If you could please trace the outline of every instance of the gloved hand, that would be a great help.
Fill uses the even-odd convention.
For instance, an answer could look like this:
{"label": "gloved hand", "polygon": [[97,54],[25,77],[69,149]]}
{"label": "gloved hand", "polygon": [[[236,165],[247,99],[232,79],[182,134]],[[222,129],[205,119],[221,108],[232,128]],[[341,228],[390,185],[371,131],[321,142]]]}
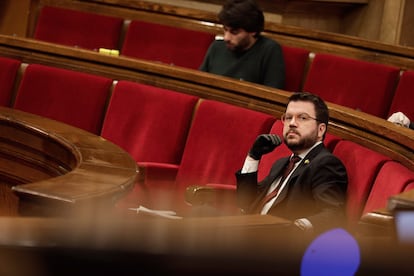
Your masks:
{"label": "gloved hand", "polygon": [[262,155],[270,152],[274,150],[277,146],[281,144],[281,138],[278,136],[274,134],[260,134],[256,139],[253,145],[248,154],[252,159],[259,160],[262,156]]}
{"label": "gloved hand", "polygon": [[405,127],[409,127],[410,123],[410,121],[408,117],[404,114],[401,112],[394,112],[388,119],[388,121],[393,123],[396,124],[401,125]]}

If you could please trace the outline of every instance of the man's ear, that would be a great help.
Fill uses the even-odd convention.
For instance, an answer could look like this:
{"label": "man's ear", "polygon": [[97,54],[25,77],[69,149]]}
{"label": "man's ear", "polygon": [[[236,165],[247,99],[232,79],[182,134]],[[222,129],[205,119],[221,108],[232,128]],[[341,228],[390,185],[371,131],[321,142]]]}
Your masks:
{"label": "man's ear", "polygon": [[327,128],[326,124],[324,123],[320,123],[318,126],[318,136],[322,141],[322,139],[324,136],[326,132]]}

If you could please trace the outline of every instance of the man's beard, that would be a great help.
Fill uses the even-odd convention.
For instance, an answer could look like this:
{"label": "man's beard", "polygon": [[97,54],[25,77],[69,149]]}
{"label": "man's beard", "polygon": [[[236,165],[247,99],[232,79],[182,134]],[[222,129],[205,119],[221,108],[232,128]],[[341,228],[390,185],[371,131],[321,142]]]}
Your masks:
{"label": "man's beard", "polygon": [[248,39],[240,40],[238,44],[233,44],[227,43],[226,45],[229,50],[235,53],[241,53],[245,51],[249,44],[249,43]]}
{"label": "man's beard", "polygon": [[[299,136],[299,140],[294,142],[287,139],[287,135],[284,135],[284,141],[288,148],[293,152],[306,150],[312,147],[317,141],[317,135],[316,133],[313,135],[309,135],[304,137],[300,136]],[[298,135],[300,135],[299,133],[295,132]]]}

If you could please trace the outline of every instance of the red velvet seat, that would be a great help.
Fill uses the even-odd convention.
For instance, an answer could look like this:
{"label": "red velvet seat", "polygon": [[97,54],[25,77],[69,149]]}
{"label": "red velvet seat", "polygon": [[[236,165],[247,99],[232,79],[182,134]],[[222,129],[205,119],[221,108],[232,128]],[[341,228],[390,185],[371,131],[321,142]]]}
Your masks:
{"label": "red velvet seat", "polygon": [[316,54],[307,75],[303,90],[319,95],[326,101],[359,110],[382,118],[386,118],[393,97],[394,89],[398,79],[399,69],[395,67],[379,64],[327,54]]}
{"label": "red velvet seat", "polygon": [[[137,207],[138,202],[143,205],[148,205],[148,197],[152,197],[153,190],[158,190],[160,186],[167,186],[174,181],[184,148],[194,111],[198,98],[193,96],[153,86],[127,81],[119,81],[115,87],[110,101],[102,129],[101,136],[124,148],[137,162],[143,175],[151,179],[153,184],[149,184],[150,180],[143,180],[147,184],[136,185],[132,191],[116,205],[121,209],[128,207]],[[163,185],[162,179],[166,180]]]}
{"label": "red velvet seat", "polygon": [[347,170],[348,178],[347,201],[346,211],[349,223],[356,223],[360,218],[373,183],[377,174],[385,162],[391,160],[390,158],[362,146],[351,141],[341,140],[336,146],[333,152],[343,163]]}
{"label": "red velvet seat", "polygon": [[363,213],[371,212],[377,209],[387,207],[387,201],[390,196],[395,195],[404,191],[408,190],[407,186],[412,187],[414,180],[414,172],[410,170],[404,166],[400,163],[395,161],[387,161],[383,166],[377,175],[374,183],[365,206]]}
{"label": "red velvet seat", "polygon": [[25,70],[15,101],[14,108],[60,121],[99,135],[103,121],[104,114],[112,83],[111,79],[79,72],[36,64],[30,64]]}
{"label": "red velvet seat", "polygon": [[123,19],[114,17],[68,9],[48,6],[44,6],[41,11],[36,25],[36,29],[33,38],[45,41],[70,46],[74,46],[92,50],[101,48],[118,49],[119,42],[123,24]]}
{"label": "red velvet seat", "polygon": [[[151,208],[171,208],[176,210],[187,211],[184,196],[186,188],[191,185],[217,184],[221,187],[226,186],[234,188],[236,183],[235,172],[242,166],[247,153],[257,136],[262,133],[268,133],[275,119],[273,116],[267,114],[228,104],[211,100],[202,100],[197,110],[189,133],[175,182],[170,182],[160,179],[157,174],[153,179],[147,179],[146,188],[151,189],[153,185],[161,188],[159,193],[151,199]],[[164,186],[159,185],[160,180]]]}
{"label": "red velvet seat", "polygon": [[305,72],[306,65],[309,57],[309,50],[306,49],[282,45],[282,48],[285,65],[285,86],[284,90],[294,92],[301,91],[301,88],[303,80],[303,76]]}
{"label": "red velvet seat", "polygon": [[404,192],[414,189],[414,181],[412,181],[412,182],[406,185],[404,189]]}
{"label": "red velvet seat", "polygon": [[7,107],[11,106],[12,91],[15,81],[16,74],[19,67],[21,63],[19,60],[12,59],[10,58],[0,57],[0,105],[3,106],[7,106]]}
{"label": "red velvet seat", "polygon": [[153,86],[127,81],[119,81],[115,87],[107,110],[101,134],[101,136],[117,144],[129,152],[138,163],[166,163],[179,165],[181,157],[197,100],[197,97]]}
{"label": "red velvet seat", "polygon": [[402,73],[402,74],[395,92],[388,115],[389,116],[396,112],[400,111],[407,115],[410,120],[414,122],[414,109],[412,104],[414,97],[414,71],[406,71]]}
{"label": "red velvet seat", "polygon": [[211,43],[214,39],[214,34],[210,33],[171,26],[135,20],[131,22],[128,28],[121,52],[123,55],[147,60],[156,61],[168,64],[172,64],[193,69],[198,69],[202,62],[206,51]]}

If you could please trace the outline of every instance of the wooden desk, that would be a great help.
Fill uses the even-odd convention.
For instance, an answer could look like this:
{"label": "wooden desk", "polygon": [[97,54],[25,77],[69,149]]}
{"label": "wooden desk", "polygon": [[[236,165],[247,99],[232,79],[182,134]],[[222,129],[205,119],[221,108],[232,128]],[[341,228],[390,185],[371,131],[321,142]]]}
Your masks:
{"label": "wooden desk", "polygon": [[[105,275],[154,275],[158,273],[169,275],[299,275],[303,255],[311,241],[302,244],[300,235],[289,235],[288,228],[284,228],[284,221],[274,217],[260,216],[229,217],[174,220],[130,216],[114,218],[107,214],[102,216],[90,214],[81,218],[74,219],[50,218],[21,218],[0,217],[0,260],[3,264],[2,271],[10,275],[85,275],[101,273]],[[410,261],[413,256],[413,248],[403,248],[388,240],[365,240],[357,239],[361,253],[360,275],[372,275],[379,271],[385,274],[409,275],[411,271]],[[332,239],[333,252],[343,253]],[[268,231],[262,232],[263,228],[272,228],[272,232]]]}
{"label": "wooden desk", "polygon": [[[278,230],[285,230],[286,221],[278,218],[263,216],[258,217],[252,216],[172,220],[160,218],[135,216],[113,217],[108,214],[98,215],[89,214],[76,219],[38,218],[10,218],[0,217],[0,228],[2,232],[0,239],[0,260],[8,259],[8,268],[13,269],[14,275],[72,275],[76,274],[87,275],[91,272],[95,274],[101,272],[107,275],[155,274],[159,272],[171,275],[199,274],[208,275],[226,272],[244,272],[248,274],[259,271],[266,272],[292,272],[298,269],[302,252],[296,253],[294,249],[287,247],[288,239],[278,234]],[[269,235],[261,231],[262,227],[266,229],[272,228],[273,232],[268,241]]]}
{"label": "wooden desk", "polygon": [[62,123],[12,109],[0,107],[0,177],[2,190],[7,191],[3,214],[8,215],[22,214],[41,215],[59,214],[88,205],[103,204],[111,207],[114,202],[132,188],[135,183],[138,171],[135,161],[122,149],[101,137]]}

